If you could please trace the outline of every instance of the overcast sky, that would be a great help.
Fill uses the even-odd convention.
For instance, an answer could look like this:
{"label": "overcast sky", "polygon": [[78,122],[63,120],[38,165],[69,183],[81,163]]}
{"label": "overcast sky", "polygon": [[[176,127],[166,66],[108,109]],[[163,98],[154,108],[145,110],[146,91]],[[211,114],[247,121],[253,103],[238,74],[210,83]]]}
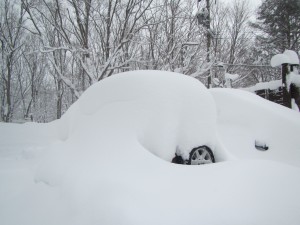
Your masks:
{"label": "overcast sky", "polygon": [[[261,4],[262,0],[248,0],[249,4],[249,5],[253,6],[254,10],[255,9]],[[230,3],[231,2],[235,1],[233,0],[221,0],[221,1]]]}

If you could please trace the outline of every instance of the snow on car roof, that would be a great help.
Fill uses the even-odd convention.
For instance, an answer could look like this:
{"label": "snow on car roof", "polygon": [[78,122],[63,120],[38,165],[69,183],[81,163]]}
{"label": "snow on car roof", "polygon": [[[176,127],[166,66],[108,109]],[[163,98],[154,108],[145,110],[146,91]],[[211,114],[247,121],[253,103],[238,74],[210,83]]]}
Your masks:
{"label": "snow on car roof", "polygon": [[[93,120],[94,122],[89,125],[89,129],[108,130],[121,130],[134,136],[148,150],[158,156],[170,162],[175,154],[176,149],[183,157],[188,158],[188,154],[191,149],[203,145],[214,146],[215,140],[216,115],[215,104],[213,98],[204,85],[195,79],[181,74],[163,71],[134,71],[115,75],[96,84],[89,88],[62,119],[62,123],[69,123],[69,125],[63,125],[61,129],[63,139],[71,135],[76,130],[80,131],[81,138],[90,138],[89,136],[83,137],[80,126],[80,121]],[[108,129],[105,125],[109,125]]]}

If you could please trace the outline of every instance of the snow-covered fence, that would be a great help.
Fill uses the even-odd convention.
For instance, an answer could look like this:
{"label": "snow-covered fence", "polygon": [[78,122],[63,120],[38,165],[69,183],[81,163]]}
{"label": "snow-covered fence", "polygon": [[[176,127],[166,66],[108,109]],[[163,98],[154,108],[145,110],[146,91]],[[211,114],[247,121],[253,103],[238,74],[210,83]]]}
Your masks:
{"label": "snow-covered fence", "polygon": [[278,54],[272,57],[271,62],[271,66],[275,68],[276,67],[281,67],[281,80],[275,80],[267,82],[261,82],[251,87],[245,88],[243,89],[252,92],[262,97],[271,101],[299,111],[300,105],[300,76],[298,70],[299,63],[299,59],[297,53],[291,50],[287,50],[282,54]]}
{"label": "snow-covered fence", "polygon": [[291,50],[285,50],[284,53],[273,56],[271,60],[271,65],[272,67],[276,67],[281,66],[282,78],[283,101],[287,107],[295,109],[299,111],[300,101],[300,75],[299,75],[297,67],[299,66],[299,60],[298,56],[296,52]]}
{"label": "snow-covered fence", "polygon": [[286,106],[288,103],[284,101],[283,94],[283,89],[280,85],[278,88],[274,90],[270,89],[263,89],[255,91],[255,93],[261,97],[284,106]]}

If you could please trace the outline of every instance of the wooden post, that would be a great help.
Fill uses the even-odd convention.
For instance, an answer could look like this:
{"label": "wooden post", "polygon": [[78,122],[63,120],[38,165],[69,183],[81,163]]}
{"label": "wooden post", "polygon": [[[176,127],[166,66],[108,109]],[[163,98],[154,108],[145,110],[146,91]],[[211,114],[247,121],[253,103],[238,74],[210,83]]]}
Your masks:
{"label": "wooden post", "polygon": [[287,108],[291,108],[291,96],[289,92],[289,88],[287,82],[286,77],[289,73],[289,64],[285,63],[283,64],[282,65],[282,76],[283,92],[283,102],[284,106],[289,107]]}

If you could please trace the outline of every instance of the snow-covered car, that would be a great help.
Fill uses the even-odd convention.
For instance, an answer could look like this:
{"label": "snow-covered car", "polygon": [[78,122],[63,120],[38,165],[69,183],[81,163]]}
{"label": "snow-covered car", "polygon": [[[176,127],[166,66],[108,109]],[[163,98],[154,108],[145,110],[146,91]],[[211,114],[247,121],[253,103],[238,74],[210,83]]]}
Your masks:
{"label": "snow-covered car", "polygon": [[[85,116],[95,115],[99,118],[105,118],[105,121],[110,121],[110,125],[117,123],[115,129],[119,131],[122,130],[135,136],[141,145],[155,155],[167,161],[172,162],[186,164],[205,164],[215,162],[213,152],[215,148],[216,138],[216,108],[212,96],[204,85],[193,78],[175,73],[163,71],[133,71],[113,76],[98,83],[89,88],[75,104],[71,108],[62,119],[62,127],[60,131],[63,140],[66,136],[70,135],[69,130],[76,126],[78,120],[84,120]],[[102,120],[97,126],[102,126]]]}
{"label": "snow-covered car", "polygon": [[300,133],[300,116],[299,112],[264,99],[250,92],[234,89],[211,89],[209,90],[213,97],[217,108],[217,128],[219,149],[217,157],[219,161],[249,159],[258,159],[271,160],[286,163],[291,165],[300,166],[300,150],[298,134]]}

